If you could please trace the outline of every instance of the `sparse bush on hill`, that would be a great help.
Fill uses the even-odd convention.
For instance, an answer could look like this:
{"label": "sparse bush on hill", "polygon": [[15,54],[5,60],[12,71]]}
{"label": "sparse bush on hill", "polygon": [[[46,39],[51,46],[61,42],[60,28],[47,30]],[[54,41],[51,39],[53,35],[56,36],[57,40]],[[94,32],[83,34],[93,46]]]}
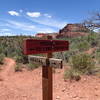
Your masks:
{"label": "sparse bush on hill", "polygon": [[4,54],[6,57],[14,58],[16,61],[16,62],[21,63],[25,63],[23,64],[28,63],[28,57],[27,56],[23,54],[23,40],[26,38],[33,38],[33,37],[19,36],[10,37],[6,36],[8,37],[0,37],[0,53]]}
{"label": "sparse bush on hill", "polygon": [[70,70],[66,70],[64,73],[64,80],[70,79],[71,80],[79,81],[81,79],[80,75],[82,75],[77,71],[73,69],[68,69]]}
{"label": "sparse bush on hill", "polygon": [[92,47],[94,47],[98,45],[100,37],[100,35],[96,33],[90,33],[90,35],[88,35],[87,40],[91,46]]}
{"label": "sparse bush on hill", "polygon": [[4,56],[5,58],[4,54],[0,54],[0,64],[3,64]]}
{"label": "sparse bush on hill", "polygon": [[15,72],[21,72],[22,70],[22,68],[20,64],[18,62],[15,67]]}
{"label": "sparse bush on hill", "polygon": [[17,63],[21,63],[26,64],[28,63],[28,56],[24,55],[17,55],[14,57]]}
{"label": "sparse bush on hill", "polygon": [[82,41],[78,43],[77,44],[77,50],[78,48],[80,52],[88,50],[90,48],[90,44],[86,41]]}
{"label": "sparse bush on hill", "polygon": [[95,67],[95,63],[91,56],[87,54],[77,54],[79,55],[72,56],[71,61],[71,65],[72,69],[74,69],[78,71],[79,71],[84,74],[84,73],[87,74],[91,74],[94,67]]}
{"label": "sparse bush on hill", "polygon": [[78,80],[80,79],[80,75],[84,74],[91,75],[89,74],[93,74],[94,71],[92,70],[95,70],[95,65],[94,61],[90,55],[84,54],[77,54],[73,56],[72,55],[70,62],[71,68],[70,69],[65,71],[64,78],[65,79],[69,78],[69,79],[73,80],[73,79],[77,81]]}
{"label": "sparse bush on hill", "polygon": [[31,70],[33,70],[39,67],[39,64],[33,63],[30,62],[28,65],[28,69]]}
{"label": "sparse bush on hill", "polygon": [[[69,42],[69,50],[64,52],[53,53],[53,57],[63,59],[63,61],[67,62],[68,64],[70,60],[70,59],[75,56],[77,55],[75,54],[79,54],[86,51],[87,50],[96,46],[96,47],[100,47],[100,35],[96,33],[91,33],[86,36],[82,37],[66,38],[62,38],[59,40],[68,40]],[[0,54],[3,54],[4,56],[14,58],[18,64],[19,63],[27,64],[29,63],[28,60],[28,56],[24,55],[23,52],[23,41],[25,38],[29,38],[28,37],[22,36],[15,36],[13,37],[0,37]],[[94,55],[94,58],[97,52],[90,55],[93,57]],[[30,70],[32,66],[33,67],[35,64],[28,64],[31,66],[30,68]],[[99,61],[99,57],[96,56],[97,61]],[[80,60],[78,55],[77,59],[79,59],[79,61],[77,61],[78,64]],[[35,38],[33,37],[29,37],[30,38]],[[75,57],[74,61],[76,59]],[[99,56],[98,53],[97,55]]]}
{"label": "sparse bush on hill", "polygon": [[100,63],[100,49],[99,47],[96,51],[95,57],[99,65]]}

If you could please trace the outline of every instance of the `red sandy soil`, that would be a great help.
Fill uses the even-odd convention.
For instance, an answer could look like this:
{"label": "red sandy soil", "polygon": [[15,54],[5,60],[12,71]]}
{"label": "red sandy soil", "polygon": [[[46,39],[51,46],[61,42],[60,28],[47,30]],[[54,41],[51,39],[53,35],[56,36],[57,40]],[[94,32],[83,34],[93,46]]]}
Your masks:
{"label": "red sandy soil", "polygon": [[96,48],[90,48],[89,50],[85,51],[86,54],[90,54],[90,55],[98,48],[94,47]]}
{"label": "red sandy soil", "polygon": [[[32,71],[29,71],[25,70],[22,72],[14,72],[14,66],[15,64],[14,60],[10,59],[11,58],[6,58],[5,61],[6,64],[5,64],[0,72],[0,100],[42,100],[42,78],[41,67]],[[98,76],[82,76],[81,80],[77,82],[75,81],[69,82],[71,81],[67,80],[66,83],[63,78],[64,69],[56,69],[56,71],[53,75],[53,100],[100,100],[100,77]]]}

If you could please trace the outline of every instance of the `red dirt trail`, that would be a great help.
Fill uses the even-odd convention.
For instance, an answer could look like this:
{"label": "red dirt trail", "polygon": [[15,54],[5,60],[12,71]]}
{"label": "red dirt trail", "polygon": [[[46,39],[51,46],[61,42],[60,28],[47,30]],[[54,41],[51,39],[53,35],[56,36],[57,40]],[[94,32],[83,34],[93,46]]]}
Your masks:
{"label": "red dirt trail", "polygon": [[[0,72],[0,77],[2,80],[0,82],[0,100],[42,100],[42,78],[41,67],[33,71],[29,71],[25,70],[22,72],[14,72],[14,68],[15,64],[14,60],[10,59],[11,58],[6,58],[5,61],[6,64],[4,65],[2,70]],[[65,83],[63,77],[64,69],[56,69],[56,71],[53,75],[53,100],[100,100],[100,76],[82,76],[81,80],[78,82],[72,81],[71,83],[68,79]]]}

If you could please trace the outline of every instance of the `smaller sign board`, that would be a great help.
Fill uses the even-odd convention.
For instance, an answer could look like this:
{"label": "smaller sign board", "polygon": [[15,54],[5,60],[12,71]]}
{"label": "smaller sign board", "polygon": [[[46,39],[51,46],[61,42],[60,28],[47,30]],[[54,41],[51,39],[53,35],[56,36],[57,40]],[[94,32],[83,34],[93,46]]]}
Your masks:
{"label": "smaller sign board", "polygon": [[[34,56],[29,56],[28,60],[29,58],[29,62],[34,63],[43,64],[41,65],[46,66],[47,64],[46,60],[47,62],[47,58],[46,57]],[[48,61],[50,67],[61,68],[62,68],[62,59],[49,58]]]}
{"label": "smaller sign board", "polygon": [[28,58],[29,62],[34,63],[42,64],[42,65],[46,66],[46,57],[36,56],[28,56]]}
{"label": "smaller sign board", "polygon": [[50,67],[51,66],[57,68],[62,68],[63,63],[62,59],[49,58]]}

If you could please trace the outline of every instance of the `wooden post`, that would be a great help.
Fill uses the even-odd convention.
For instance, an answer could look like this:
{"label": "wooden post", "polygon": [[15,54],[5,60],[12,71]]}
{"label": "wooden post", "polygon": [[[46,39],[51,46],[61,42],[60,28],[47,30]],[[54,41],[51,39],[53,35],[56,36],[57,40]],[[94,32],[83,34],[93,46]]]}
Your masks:
{"label": "wooden post", "polygon": [[[42,39],[44,40],[30,39],[26,39],[24,42],[24,54],[29,55],[34,54],[47,53],[45,60],[46,61],[42,63],[44,63],[42,69],[42,89],[43,87],[42,91],[43,99],[41,100],[53,100],[53,93],[52,78],[52,67],[53,63],[55,66],[55,62],[50,62],[50,57],[52,60],[52,52],[58,52],[68,50],[69,44],[69,42],[68,41],[60,40],[52,40],[51,42],[52,37],[51,36],[47,36],[47,39],[49,40]],[[36,59],[33,61],[41,63],[41,59],[40,61],[39,59],[35,57],[34,59]],[[62,66],[62,61],[61,64]]]}
{"label": "wooden post", "polygon": [[[42,66],[42,91],[43,95],[42,93],[42,99],[45,100],[53,100],[53,88],[52,83],[53,85],[52,80],[52,67],[50,67],[49,62],[49,58],[52,58],[52,53],[48,53],[47,56],[46,66]],[[47,36],[47,39],[52,39],[52,37],[51,36]]]}

